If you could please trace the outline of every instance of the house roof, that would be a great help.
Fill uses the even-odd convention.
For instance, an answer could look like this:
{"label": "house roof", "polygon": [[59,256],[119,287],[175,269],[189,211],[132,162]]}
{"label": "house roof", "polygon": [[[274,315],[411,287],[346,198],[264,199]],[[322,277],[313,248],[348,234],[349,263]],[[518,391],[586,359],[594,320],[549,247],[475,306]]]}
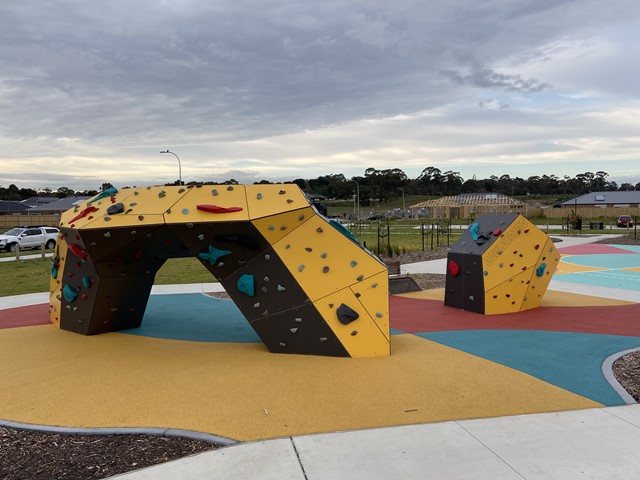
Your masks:
{"label": "house roof", "polygon": [[28,211],[29,209],[27,206],[23,205],[19,202],[10,201],[6,201],[0,200],[0,214],[24,213]]}
{"label": "house roof", "polygon": [[455,196],[448,196],[423,202],[410,206],[410,208],[438,207],[451,206],[455,207],[465,205],[476,206],[513,205],[514,206],[525,205],[524,203],[502,194],[494,193],[468,193]]}
{"label": "house roof", "polygon": [[627,204],[640,204],[640,191],[605,191],[603,192],[592,192],[575,198],[561,203],[561,206],[590,205]]}
{"label": "house roof", "polygon": [[31,213],[60,213],[68,210],[78,204],[82,202],[91,198],[93,198],[89,196],[72,196],[63,198],[47,204],[34,207],[28,210]]}
{"label": "house roof", "polygon": [[49,197],[35,196],[21,201],[20,203],[30,208],[33,207],[46,204],[59,200],[59,197]]}

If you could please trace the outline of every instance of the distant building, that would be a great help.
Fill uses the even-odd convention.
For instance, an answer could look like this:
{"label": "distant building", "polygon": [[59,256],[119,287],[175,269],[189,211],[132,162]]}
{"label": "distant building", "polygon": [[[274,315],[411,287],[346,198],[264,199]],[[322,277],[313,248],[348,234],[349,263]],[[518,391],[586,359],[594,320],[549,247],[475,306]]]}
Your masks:
{"label": "distant building", "polygon": [[37,206],[29,209],[29,214],[60,214],[91,198],[90,196],[71,196],[65,198],[59,199],[53,202]]}
{"label": "distant building", "polygon": [[584,207],[607,208],[638,208],[640,205],[640,191],[606,191],[604,192],[592,192],[561,203],[559,207]]}
{"label": "distant building", "polygon": [[28,207],[28,208],[32,208],[38,206],[43,205],[57,201],[60,198],[56,197],[43,197],[38,196],[34,197],[31,197],[27,199],[21,201],[20,203]]}
{"label": "distant building", "polygon": [[26,214],[29,209],[27,206],[21,204],[21,202],[7,201],[0,200],[0,215],[7,215]]}
{"label": "distant building", "polygon": [[413,211],[412,216],[420,216],[430,218],[470,218],[482,214],[492,214],[521,213],[525,215],[528,213],[528,204],[499,193],[466,193],[455,196],[448,196],[419,203],[408,207]]}

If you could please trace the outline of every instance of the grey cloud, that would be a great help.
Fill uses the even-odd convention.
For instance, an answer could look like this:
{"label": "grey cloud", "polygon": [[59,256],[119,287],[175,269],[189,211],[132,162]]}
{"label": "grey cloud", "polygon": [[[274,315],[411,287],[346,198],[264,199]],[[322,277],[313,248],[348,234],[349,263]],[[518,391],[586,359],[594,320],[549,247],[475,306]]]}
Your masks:
{"label": "grey cloud", "polygon": [[466,73],[461,73],[457,71],[447,70],[442,70],[441,74],[455,82],[460,84],[479,88],[495,90],[501,90],[524,93],[534,93],[549,89],[551,85],[541,82],[535,78],[525,79],[518,75],[498,73],[487,67],[481,67],[472,69]]}
{"label": "grey cloud", "polygon": [[[89,155],[107,157],[117,149],[157,150],[167,145],[202,146],[293,134],[358,121],[439,109],[463,101],[479,112],[512,104],[508,95],[553,90],[547,77],[535,71],[526,73],[519,67],[544,60],[549,66],[559,51],[598,29],[638,20],[637,3],[631,0],[611,0],[605,6],[568,0],[461,0],[454,2],[399,0],[388,5],[382,2],[308,2],[229,0],[175,0],[171,1],[115,0],[99,3],[76,0],[0,2],[0,158],[11,158],[6,146],[20,144],[20,155],[29,155],[28,144],[36,145],[38,156],[78,155],[77,148],[96,147]],[[619,93],[618,85],[603,77],[596,86],[603,92]],[[581,89],[589,90],[592,76],[582,75]],[[77,139],[74,149],[57,138]],[[611,61],[623,65],[624,54]],[[499,104],[485,99],[499,96]],[[479,101],[476,87],[484,90]]]}

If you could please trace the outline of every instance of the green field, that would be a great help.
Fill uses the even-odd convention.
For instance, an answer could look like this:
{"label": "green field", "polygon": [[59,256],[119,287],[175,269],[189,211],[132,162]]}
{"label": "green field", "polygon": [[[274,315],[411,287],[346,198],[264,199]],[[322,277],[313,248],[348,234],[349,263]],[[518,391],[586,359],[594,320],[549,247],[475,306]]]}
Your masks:
{"label": "green field", "polygon": [[[30,259],[0,263],[0,296],[6,296],[49,291],[49,281],[51,265],[51,259]],[[168,260],[156,275],[155,284],[179,284],[216,282],[216,280],[196,258],[178,258]]]}

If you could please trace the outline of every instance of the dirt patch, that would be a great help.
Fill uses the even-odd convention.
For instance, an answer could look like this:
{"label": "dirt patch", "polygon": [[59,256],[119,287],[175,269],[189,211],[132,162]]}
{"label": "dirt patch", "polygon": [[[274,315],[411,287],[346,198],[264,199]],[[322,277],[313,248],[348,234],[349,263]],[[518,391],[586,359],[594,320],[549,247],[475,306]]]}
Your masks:
{"label": "dirt patch", "polygon": [[606,244],[632,245],[640,245],[640,235],[638,235],[637,238],[634,237],[634,233],[632,233],[619,237],[607,238],[593,243]]}
{"label": "dirt patch", "polygon": [[640,402],[640,352],[633,352],[622,357],[615,362],[612,367],[615,378],[636,401],[636,402]]}
{"label": "dirt patch", "polygon": [[82,435],[38,432],[4,427],[0,427],[0,478],[4,480],[43,480],[58,479],[73,480],[100,479],[218,448],[222,446],[204,441],[185,438],[145,435]]}

